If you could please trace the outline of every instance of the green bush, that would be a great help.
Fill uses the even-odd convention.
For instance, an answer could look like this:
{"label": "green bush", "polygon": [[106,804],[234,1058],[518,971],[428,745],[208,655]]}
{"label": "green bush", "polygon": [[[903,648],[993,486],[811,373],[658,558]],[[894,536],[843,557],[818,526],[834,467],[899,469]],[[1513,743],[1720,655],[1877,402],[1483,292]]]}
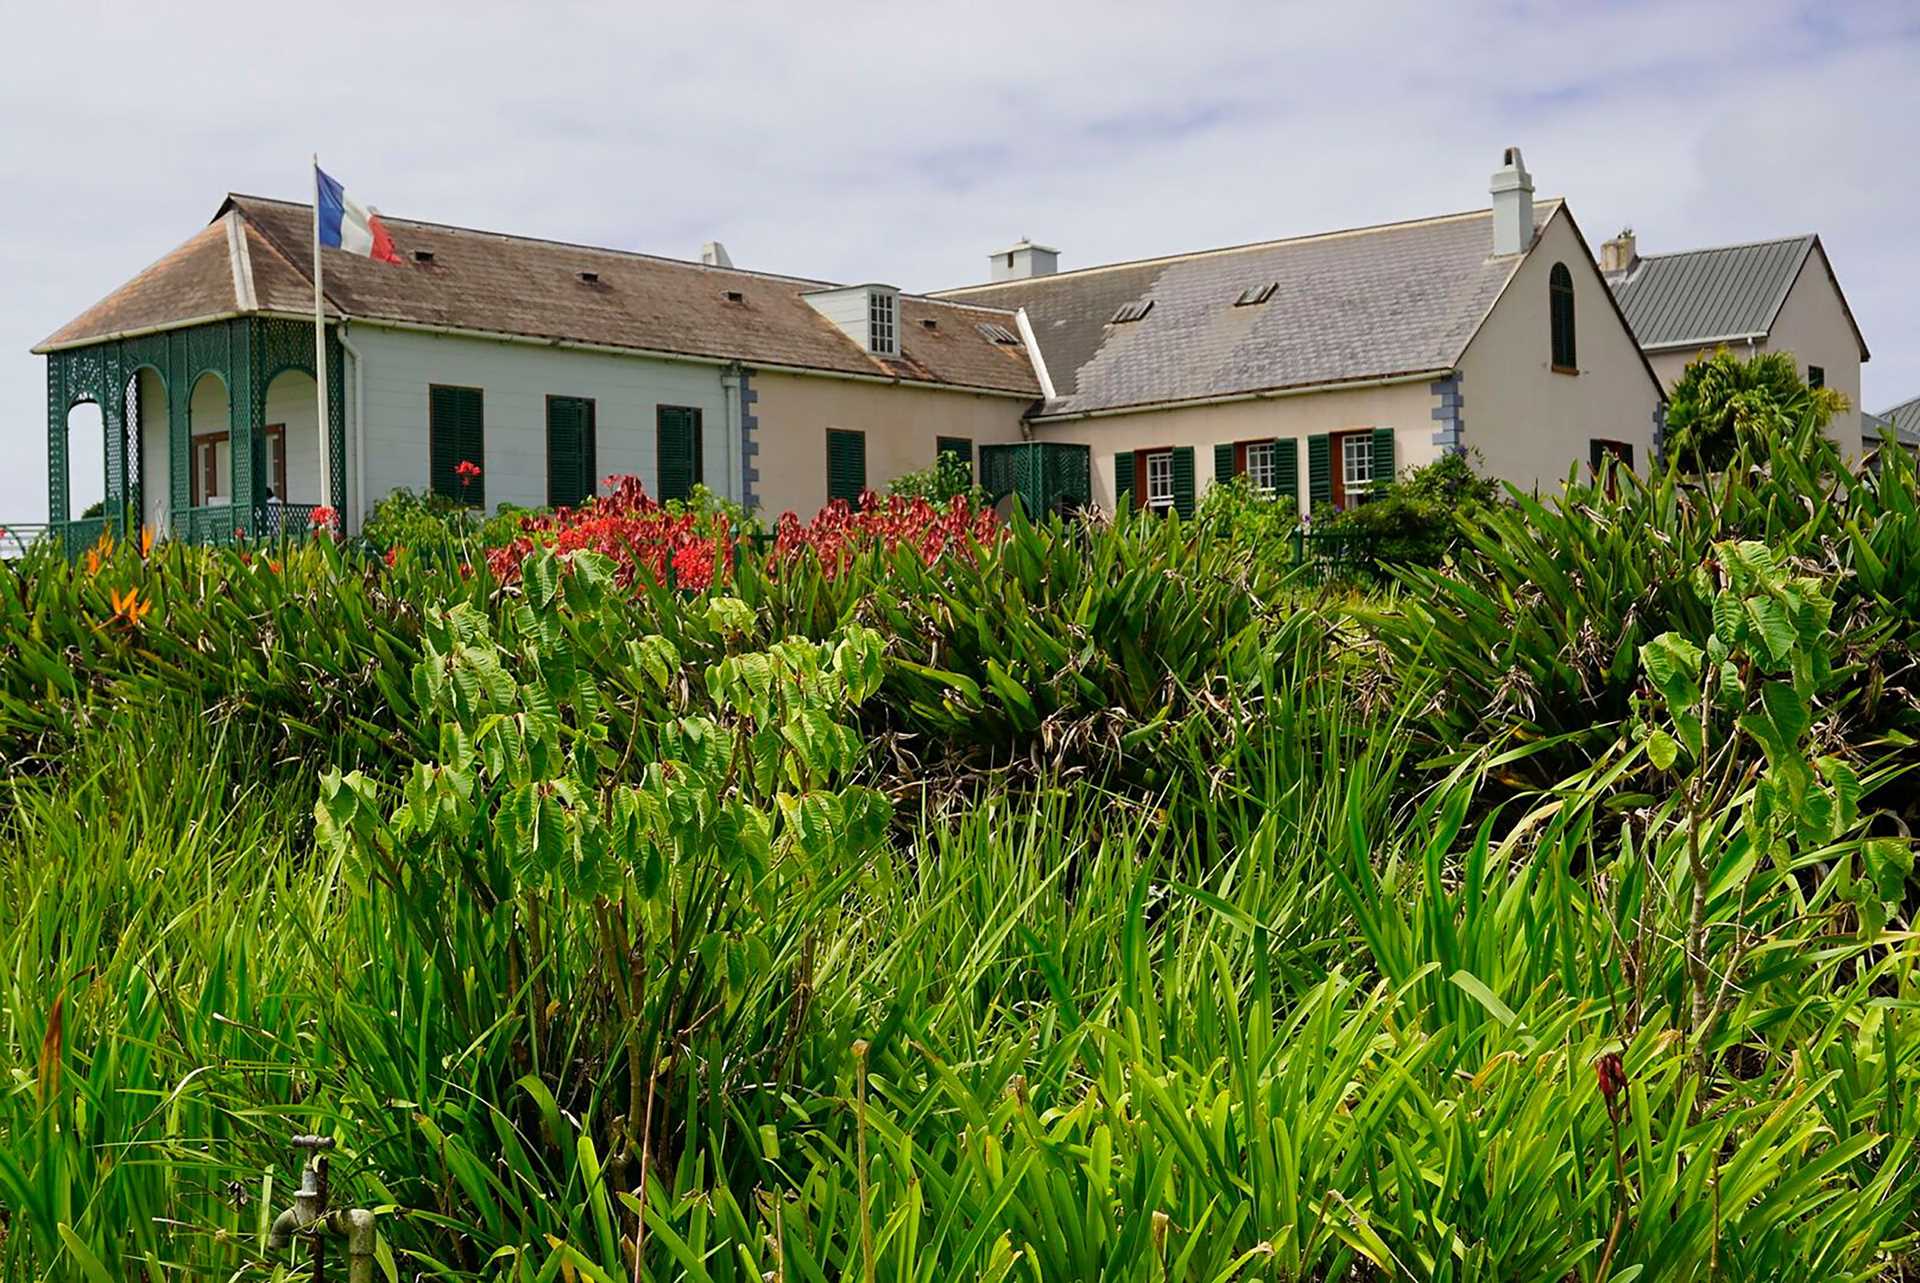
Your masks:
{"label": "green bush", "polygon": [[942,506],[957,498],[965,498],[975,508],[986,504],[985,491],[974,482],[972,461],[957,453],[942,451],[927,468],[902,474],[888,484],[888,494],[923,500]]}
{"label": "green bush", "polygon": [[1471,518],[1497,502],[1500,486],[1477,469],[1474,456],[1449,452],[1432,463],[1412,469],[1378,489],[1369,501],[1326,516],[1316,522],[1317,528],[1352,535],[1364,550],[1366,562],[1376,565],[1439,566],[1458,545],[1461,519]]}

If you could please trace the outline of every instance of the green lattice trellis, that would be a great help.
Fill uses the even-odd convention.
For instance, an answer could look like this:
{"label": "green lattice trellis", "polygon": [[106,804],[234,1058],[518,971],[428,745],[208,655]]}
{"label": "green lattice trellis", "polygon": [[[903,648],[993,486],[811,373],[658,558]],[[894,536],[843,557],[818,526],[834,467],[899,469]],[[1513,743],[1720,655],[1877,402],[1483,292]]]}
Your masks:
{"label": "green lattice trellis", "polygon": [[[68,415],[74,405],[92,400],[100,406],[105,444],[106,521],[141,520],[144,488],[161,480],[142,476],[142,415],[129,415],[128,384],[141,369],[153,369],[164,389],[167,407],[169,507],[176,537],[206,539],[216,533],[191,519],[191,391],[202,375],[212,372],[226,387],[230,415],[231,515],[244,521],[265,499],[265,399],[275,377],[292,369],[314,375],[314,338],[311,324],[255,315],[48,353],[48,439],[49,523],[63,529],[74,523],[68,508],[69,478]],[[336,331],[329,326],[327,340],[330,493],[343,509],[346,490],[344,363]]]}
{"label": "green lattice trellis", "polygon": [[983,447],[981,453],[981,484],[995,502],[1010,493],[1018,495],[1027,514],[1037,517],[1047,512],[1087,506],[1091,503],[1090,480],[1090,454],[1088,446],[1054,442],[1028,442]]}

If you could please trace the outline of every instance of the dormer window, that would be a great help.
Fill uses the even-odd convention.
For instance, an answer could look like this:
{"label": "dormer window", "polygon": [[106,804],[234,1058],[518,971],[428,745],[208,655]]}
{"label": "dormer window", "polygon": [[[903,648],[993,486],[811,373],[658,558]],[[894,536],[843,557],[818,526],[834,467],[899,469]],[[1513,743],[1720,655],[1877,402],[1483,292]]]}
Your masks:
{"label": "dormer window", "polygon": [[872,283],[860,285],[838,286],[806,291],[801,297],[860,349],[876,356],[896,359],[900,354],[900,314],[898,289],[890,285]]}
{"label": "dormer window", "polygon": [[1118,325],[1138,322],[1150,312],[1153,306],[1153,300],[1149,299],[1126,303],[1115,312],[1109,324]]}
{"label": "dormer window", "polygon": [[1267,302],[1277,289],[1277,281],[1248,287],[1241,292],[1234,303],[1236,307],[1256,306]]}
{"label": "dormer window", "polygon": [[897,356],[899,352],[897,326],[898,303],[896,294],[889,290],[874,288],[868,293],[868,348],[876,355]]}

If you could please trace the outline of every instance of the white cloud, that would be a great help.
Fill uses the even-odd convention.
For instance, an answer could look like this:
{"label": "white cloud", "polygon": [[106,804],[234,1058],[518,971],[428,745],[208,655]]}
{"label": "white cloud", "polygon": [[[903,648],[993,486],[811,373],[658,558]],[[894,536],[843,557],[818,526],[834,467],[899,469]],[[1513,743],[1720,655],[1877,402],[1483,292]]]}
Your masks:
{"label": "white cloud", "polygon": [[11,12],[0,96],[0,429],[16,465],[0,473],[0,519],[44,511],[44,364],[24,350],[203,224],[227,189],[303,197],[312,150],[366,199],[409,216],[684,255],[719,236],[743,266],[929,288],[979,279],[987,251],[1021,234],[1059,245],[1068,266],[1475,207],[1504,144],[1521,143],[1542,191],[1565,195],[1593,238],[1631,222],[1650,251],[1815,229],[1822,234],[1876,357],[1864,372],[1868,409],[1920,393],[1920,254],[1902,212],[1920,191],[1901,124],[1920,117],[1920,87],[1911,75],[1920,26],[1904,4],[1800,5],[1713,0],[1573,6],[1517,2],[1163,6],[1083,0],[1049,6],[978,1],[968,4],[673,6],[395,4],[285,10],[255,4],[42,6]]}

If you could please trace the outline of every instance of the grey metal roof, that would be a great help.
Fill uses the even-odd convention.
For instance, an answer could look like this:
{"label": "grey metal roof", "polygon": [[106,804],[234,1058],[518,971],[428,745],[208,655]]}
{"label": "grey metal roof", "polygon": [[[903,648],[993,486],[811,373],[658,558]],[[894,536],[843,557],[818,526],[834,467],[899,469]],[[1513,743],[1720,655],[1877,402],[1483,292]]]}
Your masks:
{"label": "grey metal roof", "polygon": [[[1491,211],[1483,211],[1083,270],[943,292],[940,297],[1027,311],[1056,390],[1043,415],[1071,414],[1452,369],[1522,258],[1491,258]],[[1243,290],[1277,283],[1267,302],[1235,307]],[[1112,323],[1123,305],[1152,305],[1138,321]],[[1561,201],[1536,202],[1536,223],[1543,225],[1561,210]]]}
{"label": "grey metal roof", "polygon": [[1817,239],[1812,234],[1776,240],[1643,257],[1624,273],[1609,274],[1608,280],[1638,341],[1645,350],[1765,337]]}
{"label": "grey metal roof", "polygon": [[1920,446],[1920,396],[1880,412],[1879,417],[1891,420],[1894,424],[1898,438],[1902,444]]}

